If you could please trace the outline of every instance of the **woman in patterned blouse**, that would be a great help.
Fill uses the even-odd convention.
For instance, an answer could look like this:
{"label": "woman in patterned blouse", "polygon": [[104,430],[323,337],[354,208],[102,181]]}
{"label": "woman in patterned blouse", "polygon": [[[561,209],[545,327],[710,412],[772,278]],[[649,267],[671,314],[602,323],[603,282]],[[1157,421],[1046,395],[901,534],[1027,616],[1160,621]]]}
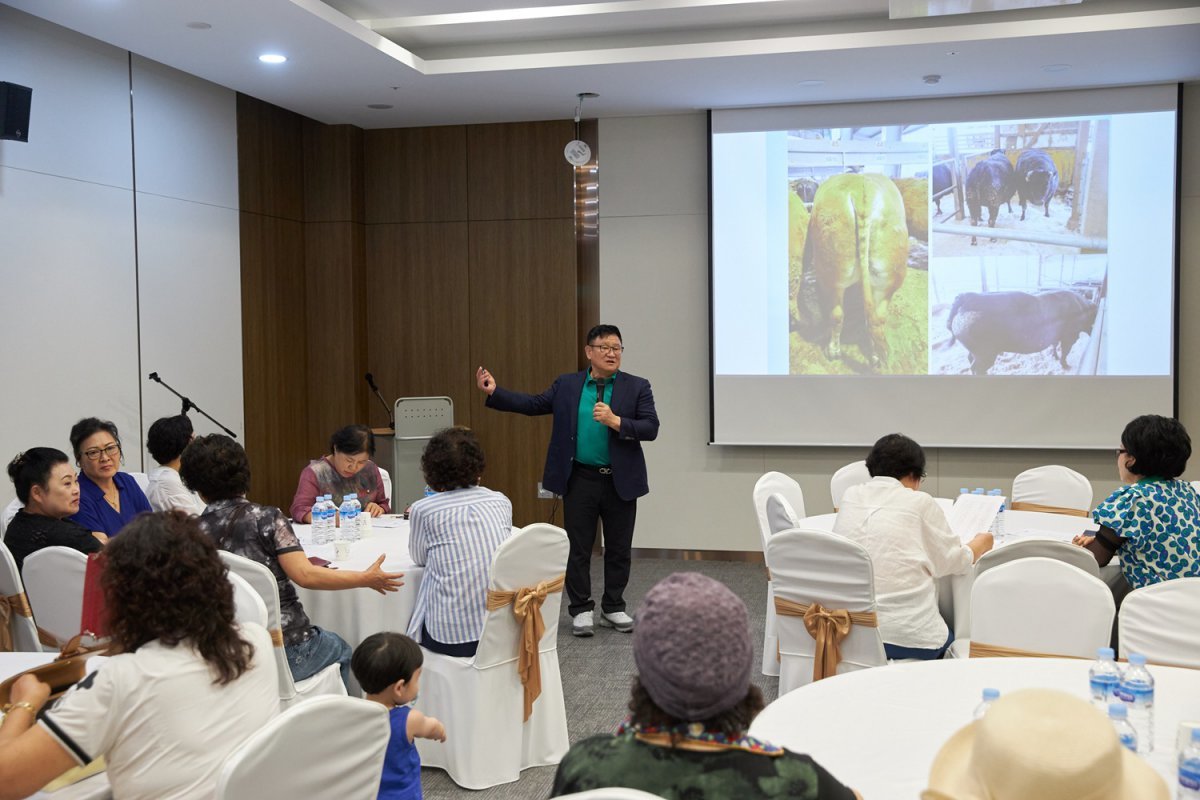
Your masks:
{"label": "woman in patterned blouse", "polygon": [[1123,574],[1130,587],[1136,589],[1179,577],[1200,577],[1200,495],[1192,485],[1180,479],[1191,453],[1190,437],[1176,419],[1146,414],[1135,419],[1126,426],[1116,453],[1118,473],[1125,484],[1103,501],[1091,515],[1100,527],[1096,534],[1077,536],[1074,541],[1092,552],[1101,566],[1107,565],[1114,554],[1119,553]]}

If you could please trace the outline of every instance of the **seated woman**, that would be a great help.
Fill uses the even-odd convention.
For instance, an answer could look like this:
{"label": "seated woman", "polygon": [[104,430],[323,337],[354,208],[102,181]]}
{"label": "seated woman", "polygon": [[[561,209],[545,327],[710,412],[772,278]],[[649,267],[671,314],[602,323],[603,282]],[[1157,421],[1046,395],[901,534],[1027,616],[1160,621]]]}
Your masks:
{"label": "seated woman", "polygon": [[919,489],[925,475],[926,456],[918,443],[900,434],[889,434],[876,442],[865,461],[872,480],[845,490],[832,531],[864,546],[873,561],[878,624],[888,658],[940,659],[954,638],[939,612],[935,580],[941,577],[966,573],[980,556],[992,548],[993,536],[982,532],[963,545],[934,499]]}
{"label": "seated woman", "polygon": [[808,756],[794,753],[748,736],[746,731],[763,706],[762,692],[749,681],[754,660],[746,608],[740,599],[721,583],[697,573],[674,573],[656,584],[645,596],[637,614],[633,637],[633,653],[638,672],[634,679],[628,717],[615,734],[591,737],[574,744],[557,769],[551,796],[617,786],[638,789],[665,797],[695,800],[775,800],[851,800],[859,795],[842,784]]}
{"label": "seated woman", "polygon": [[195,438],[182,454],[180,473],[186,485],[198,493],[208,506],[198,519],[201,527],[217,544],[219,548],[267,566],[277,580],[284,646],[294,681],[304,680],[336,662],[341,667],[343,683],[349,684],[350,646],[338,635],[312,625],[299,601],[294,583],[309,589],[371,588],[381,593],[396,591],[402,584],[403,573],[387,573],[380,569],[385,557],[381,555],[366,571],[333,570],[312,565],[280,508],[255,504],[245,498],[250,482],[250,467],[243,447],[224,434]]}
{"label": "seated woman", "polygon": [[121,471],[122,449],[117,428],[112,422],[90,417],[78,421],[70,430],[70,440],[76,461],[81,470],[79,477],[80,493],[79,511],[70,518],[91,531],[99,532],[111,537],[115,535],[139,513],[152,510],[147,498],[133,477]]}
{"label": "seated woman", "polygon": [[150,454],[160,466],[149,473],[147,497],[154,510],[161,511],[177,509],[193,515],[201,515],[205,506],[198,496],[184,486],[178,472],[181,454],[193,437],[193,427],[189,418],[183,414],[177,416],[160,418],[151,425],[147,433],[146,447]]}
{"label": "seated woman", "polygon": [[1200,496],[1192,485],[1180,479],[1191,453],[1190,439],[1183,425],[1173,418],[1145,414],[1131,421],[1121,434],[1121,447],[1117,449],[1117,472],[1126,485],[1119,488],[1097,507],[1092,516],[1101,527],[1095,536],[1081,535],[1073,541],[1093,552],[1100,566],[1106,566],[1114,554],[1119,553],[1122,572],[1129,586],[1134,589],[1181,577],[1200,577]]}
{"label": "seated woman", "polygon": [[63,545],[87,554],[99,551],[107,540],[105,534],[93,532],[66,518],[78,512],[80,501],[79,484],[66,454],[54,448],[35,447],[16,456],[8,465],[8,474],[15,486],[17,498],[25,506],[16,513],[5,532],[4,542],[12,553],[20,570],[27,555],[46,547]]}
{"label": "seated woman", "polygon": [[200,531],[194,519],[178,513],[141,515],[107,546],[102,584],[115,653],[38,718],[50,688],[30,674],[18,679],[11,693],[12,705],[0,731],[0,796],[25,798],[68,769],[104,755],[114,796],[134,800],[211,797],[224,759],[278,713],[277,680],[270,636],[260,625],[235,625],[233,590],[214,546]]}
{"label": "seated woman", "polygon": [[379,469],[371,460],[375,451],[374,434],[365,425],[350,425],[340,429],[331,436],[329,445],[330,453],[312,462],[302,470],[289,513],[294,521],[306,524],[311,523],[311,510],[318,495],[330,494],[335,505],[340,505],[345,494],[356,493],[363,510],[374,517],[390,512],[391,508],[385,493],[382,476]]}
{"label": "seated woman", "polygon": [[430,439],[420,460],[425,481],[437,494],[419,500],[411,506],[409,553],[416,565],[425,567],[407,634],[427,649],[452,656],[474,656],[486,616],[486,601],[492,557],[502,542],[512,534],[512,504],[504,495],[478,485],[485,465],[484,453],[474,433],[466,428],[457,427],[441,430]]}

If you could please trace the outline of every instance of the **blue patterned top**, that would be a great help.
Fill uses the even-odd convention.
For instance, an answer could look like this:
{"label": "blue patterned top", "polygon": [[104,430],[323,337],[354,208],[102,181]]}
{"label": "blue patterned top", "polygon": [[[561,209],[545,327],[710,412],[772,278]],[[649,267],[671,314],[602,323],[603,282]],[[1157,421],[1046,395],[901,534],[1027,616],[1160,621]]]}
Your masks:
{"label": "blue patterned top", "polygon": [[1200,577],[1200,495],[1187,481],[1145,478],[1136,483],[1120,487],[1096,508],[1092,515],[1094,522],[1112,529],[1123,540],[1118,551],[1125,578],[1133,589],[1180,577]]}

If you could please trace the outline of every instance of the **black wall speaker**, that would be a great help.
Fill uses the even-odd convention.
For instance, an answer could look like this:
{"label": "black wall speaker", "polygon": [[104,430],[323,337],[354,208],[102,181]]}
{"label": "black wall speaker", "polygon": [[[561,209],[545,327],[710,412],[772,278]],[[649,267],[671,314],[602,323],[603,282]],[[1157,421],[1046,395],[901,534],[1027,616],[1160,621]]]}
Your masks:
{"label": "black wall speaker", "polygon": [[0,81],[0,139],[27,142],[32,92],[31,88],[8,82]]}

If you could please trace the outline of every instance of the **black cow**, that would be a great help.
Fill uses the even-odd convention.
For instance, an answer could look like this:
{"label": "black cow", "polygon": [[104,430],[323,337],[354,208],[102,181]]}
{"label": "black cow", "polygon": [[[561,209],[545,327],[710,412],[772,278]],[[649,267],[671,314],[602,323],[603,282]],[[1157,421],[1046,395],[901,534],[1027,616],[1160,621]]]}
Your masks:
{"label": "black cow", "polygon": [[1058,189],[1059,177],[1054,160],[1044,151],[1037,149],[1023,151],[1017,161],[1015,169],[1017,190],[1022,210],[1021,221],[1025,220],[1027,203],[1044,206],[1045,216],[1049,216],[1048,210],[1050,201]]}
{"label": "black cow", "polygon": [[978,375],[987,374],[1000,353],[1040,353],[1048,347],[1058,347],[1057,355],[1063,368],[1068,368],[1067,356],[1082,332],[1091,332],[1096,317],[1097,305],[1088,302],[1075,292],[1068,290],[1046,290],[1035,293],[1012,291],[984,293],[967,292],[956,297],[947,320],[947,327],[951,334],[951,343],[961,342],[968,351],[972,372]]}
{"label": "black cow", "polygon": [[935,198],[935,202],[937,213],[941,213],[940,205],[941,197],[937,197],[940,193],[950,188],[952,184],[952,175],[949,165],[945,163],[938,163],[933,166],[932,173],[932,193]]}
{"label": "black cow", "polygon": [[[972,227],[976,227],[980,224],[983,206],[989,209],[989,227],[994,228],[1000,205],[1008,203],[1008,212],[1012,213],[1011,199],[1016,189],[1015,176],[1012,165],[1001,149],[991,150],[989,157],[978,162],[970,171],[966,180],[965,197],[970,213]],[[978,244],[974,234],[971,240],[972,245]]]}

